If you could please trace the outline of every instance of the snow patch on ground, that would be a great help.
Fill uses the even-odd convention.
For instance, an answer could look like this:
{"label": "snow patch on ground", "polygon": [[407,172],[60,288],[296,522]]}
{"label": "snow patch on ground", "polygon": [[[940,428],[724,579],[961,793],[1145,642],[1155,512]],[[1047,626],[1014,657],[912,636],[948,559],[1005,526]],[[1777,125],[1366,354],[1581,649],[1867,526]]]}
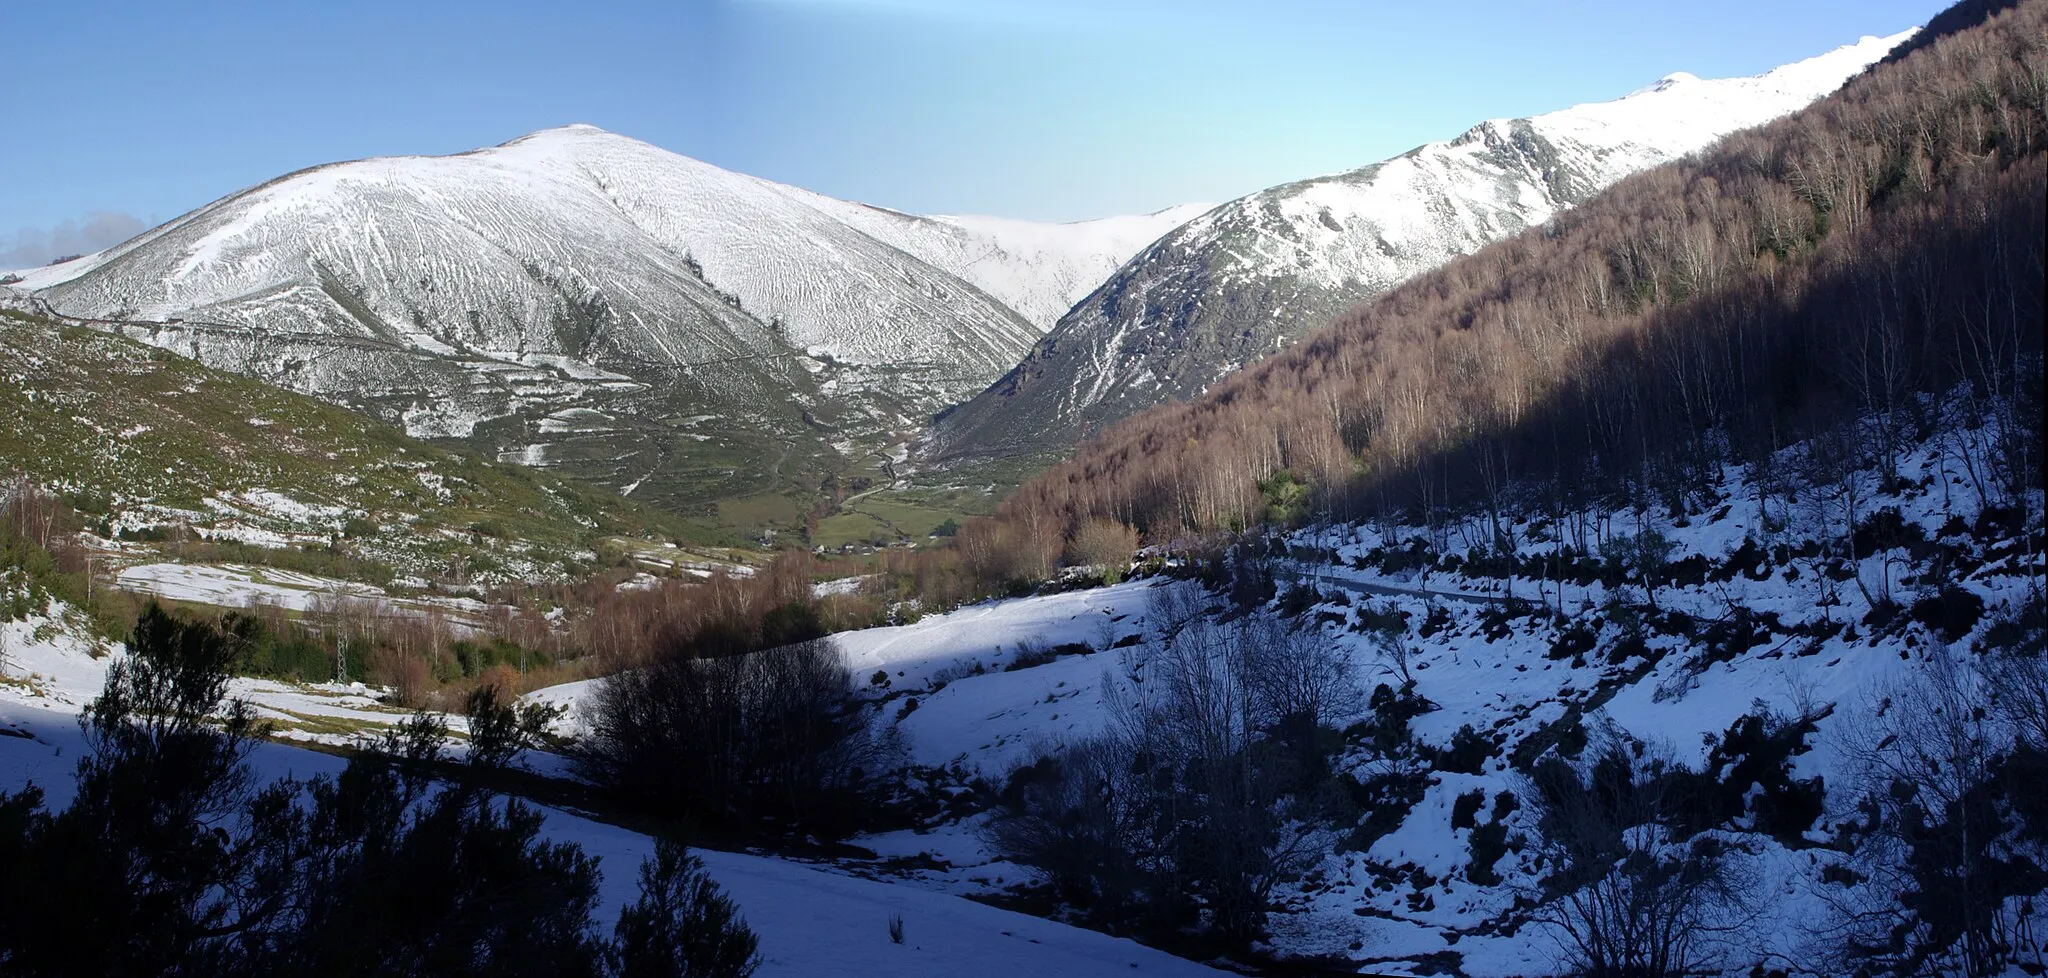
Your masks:
{"label": "snow patch on ground", "polygon": [[239,565],[195,565],[172,563],[152,563],[122,568],[116,575],[117,583],[125,589],[169,600],[207,604],[230,609],[266,605],[302,612],[313,610],[316,602],[341,598],[377,599],[385,597],[383,590],[373,586],[278,569]]}
{"label": "snow patch on ground", "polygon": [[[975,974],[993,978],[1217,975],[1217,971],[1132,942],[988,906],[917,886],[860,878],[773,857],[701,850],[696,851],[760,936],[764,978],[808,978],[829,975],[917,978]],[[16,791],[31,783],[41,786],[53,808],[70,804],[76,759],[88,749],[76,716],[102,685],[108,658],[92,659],[84,642],[49,629],[50,618],[0,623],[0,645],[7,653],[6,683],[0,685],[0,790]],[[637,895],[637,866],[655,850],[651,837],[557,810],[547,809],[543,831],[554,840],[575,842],[602,861],[598,920],[603,927]],[[329,716],[390,720],[359,687],[285,687],[281,684],[237,679],[232,695],[249,697],[262,711],[318,710]],[[250,759],[263,780],[338,774],[342,759],[277,743],[259,744]],[[906,939],[900,946],[889,939],[890,916],[901,915]],[[24,682],[39,684],[40,693],[26,691]]]}

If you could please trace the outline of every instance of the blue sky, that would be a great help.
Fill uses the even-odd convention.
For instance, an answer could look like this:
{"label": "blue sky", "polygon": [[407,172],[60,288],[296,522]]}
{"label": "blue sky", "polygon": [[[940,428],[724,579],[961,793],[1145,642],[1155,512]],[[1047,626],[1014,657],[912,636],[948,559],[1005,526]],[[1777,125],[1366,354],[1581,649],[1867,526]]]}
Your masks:
{"label": "blue sky", "polygon": [[1942,0],[1725,0],[1701,3],[1477,0],[1391,3],[1311,0],[678,0],[661,3],[543,2],[121,3],[73,0],[13,5],[0,77],[0,268],[55,252],[85,250],[304,165],[372,155],[457,152],[566,122],[590,122],[724,167],[903,210],[1067,220],[1231,198],[1278,182],[1373,162],[1491,117],[1524,115],[1621,95],[1678,69],[1707,77],[1746,74],[1926,21]]}

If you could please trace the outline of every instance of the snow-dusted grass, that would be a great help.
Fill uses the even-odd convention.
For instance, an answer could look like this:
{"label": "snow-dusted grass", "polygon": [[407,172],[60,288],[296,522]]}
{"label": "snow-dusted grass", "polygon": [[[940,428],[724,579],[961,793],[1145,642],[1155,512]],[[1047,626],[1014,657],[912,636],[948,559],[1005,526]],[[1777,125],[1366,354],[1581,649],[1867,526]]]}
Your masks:
{"label": "snow-dusted grass", "polygon": [[243,565],[197,565],[173,563],[150,563],[121,568],[116,575],[116,582],[125,589],[170,600],[233,608],[270,605],[296,612],[311,611],[317,601],[339,598],[382,598],[386,594],[381,588],[302,573]]}
{"label": "snow-dusted grass", "polygon": [[[1100,688],[1103,671],[1118,669],[1119,652],[1102,652],[1127,636],[1141,634],[1145,609],[1156,581],[1007,601],[990,602],[923,619],[913,624],[843,633],[835,638],[857,680],[894,697],[885,713],[885,724],[912,698],[919,705],[895,725],[904,733],[915,761],[939,767],[957,760],[986,774],[998,775],[1036,748],[1095,731],[1102,721]],[[1022,651],[1047,651],[1063,646],[1085,646],[1096,651],[1063,656],[1047,664],[1007,672]],[[888,679],[883,685],[870,682],[878,671]]]}
{"label": "snow-dusted grass", "polygon": [[512,469],[404,438],[396,429],[359,414],[130,340],[0,306],[0,452],[0,456],[27,465],[35,482],[88,508],[84,522],[121,563],[145,562],[172,549],[150,541],[197,537],[201,544],[180,549],[181,559],[263,563],[381,582],[395,575],[440,576],[456,560],[482,585],[577,574],[607,538],[656,543],[700,536],[688,521],[538,473]]}

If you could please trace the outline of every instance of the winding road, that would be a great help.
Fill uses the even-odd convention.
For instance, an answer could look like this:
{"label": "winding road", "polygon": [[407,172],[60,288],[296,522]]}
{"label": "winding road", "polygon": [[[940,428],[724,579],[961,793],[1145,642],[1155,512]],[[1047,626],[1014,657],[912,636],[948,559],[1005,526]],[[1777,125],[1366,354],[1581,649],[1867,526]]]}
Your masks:
{"label": "winding road", "polygon": [[1311,568],[1296,562],[1289,562],[1300,580],[1309,580],[1321,585],[1328,585],[1357,593],[1380,596],[1405,596],[1456,601],[1477,605],[1498,603],[1505,600],[1505,596],[1429,590],[1362,581],[1341,576],[1327,568]]}

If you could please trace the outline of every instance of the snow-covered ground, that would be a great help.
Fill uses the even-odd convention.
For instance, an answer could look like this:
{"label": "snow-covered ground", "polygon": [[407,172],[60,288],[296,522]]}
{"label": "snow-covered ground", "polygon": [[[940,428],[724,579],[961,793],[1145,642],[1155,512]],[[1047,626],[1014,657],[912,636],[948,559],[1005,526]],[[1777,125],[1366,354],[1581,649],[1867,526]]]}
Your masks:
{"label": "snow-covered ground", "polygon": [[380,599],[386,596],[383,590],[373,586],[278,569],[238,565],[203,565],[172,563],[148,563],[121,568],[116,574],[117,584],[124,589],[169,600],[235,608],[269,605],[292,611],[308,612],[320,601],[342,599]]}
{"label": "snow-covered ground", "polygon": [[[1853,580],[1828,584],[1797,561],[1765,562],[1694,585],[1659,588],[1658,608],[1710,623],[1745,608],[1764,633],[1760,641],[1709,662],[1702,642],[1652,627],[1641,650],[1614,662],[1606,652],[1623,646],[1609,599],[1645,600],[1639,587],[1565,586],[1446,573],[1383,573],[1369,555],[1424,534],[1422,528],[1339,527],[1297,534],[1279,586],[1316,585],[1321,593],[1305,614],[1332,653],[1349,661],[1362,690],[1400,679],[1362,619],[1404,612],[1414,691],[1436,707],[1410,722],[1418,742],[1443,749],[1468,725],[1496,745],[1474,774],[1430,769],[1420,801],[1363,851],[1334,852],[1279,892],[1271,945],[1288,953],[1345,955],[1384,973],[1423,973],[1450,954],[1466,976],[1507,976],[1554,972],[1558,948],[1539,927],[1491,928],[1541,876],[1532,849],[1513,849],[1496,865],[1506,884],[1470,880],[1472,827],[1452,827],[1455,800],[1477,790],[1488,799],[1526,789],[1507,757],[1567,714],[1579,714],[1590,737],[1629,736],[1696,766],[1709,738],[1758,708],[1819,718],[1792,775],[1825,778],[1832,806],[1807,837],[1829,839],[1860,771],[1850,753],[1880,698],[1940,660],[1971,661],[1971,643],[2042,584],[2041,554],[2009,548],[1996,557],[1953,529],[1979,516],[1965,474],[1934,446],[1903,457],[1898,471],[1910,488],[1887,495],[1866,472],[1857,485],[1863,515],[1892,507],[1927,536],[1981,553],[1965,570],[1908,585],[1893,567],[1895,597],[1906,605],[1939,584],[1963,587],[1985,601],[1986,618],[1953,644],[1916,622],[1881,630],[1863,623],[1871,606]],[[1168,589],[1197,585],[1157,579],[975,605],[901,625],[834,636],[874,710],[875,731],[901,743],[910,763],[998,781],[1017,762],[1098,731],[1161,643],[1152,603]],[[1030,870],[995,858],[982,834],[983,815],[856,839],[884,861],[818,868],[754,856],[706,856],[761,929],[779,973],[955,973],[970,967],[996,974],[1173,972],[1194,967],[1127,944],[962,901],[1029,881]],[[0,737],[0,773],[11,779],[68,777],[75,712],[97,690],[104,665],[42,618],[0,627],[10,683],[0,686],[0,719],[34,738]],[[1672,546],[1671,559],[1722,562],[1754,540],[1764,551],[1815,535],[1830,490],[1803,490],[1800,504],[1759,499],[1733,468],[1704,512],[1644,517]],[[1754,929],[1755,953],[1796,953],[1808,926],[1824,917],[1819,871],[1842,857],[1825,846],[1798,848],[1745,832],[1743,858],[1770,899]],[[336,730],[398,719],[366,689],[236,680],[234,689],[268,716],[298,722],[301,736],[345,740]],[[644,837],[558,814],[550,827],[613,859],[610,887],[625,888]],[[1565,607],[1572,622],[1601,621],[1594,654],[1558,653],[1565,627],[1549,615],[1502,616],[1506,594]],[[585,681],[529,694],[572,709],[563,726],[573,732],[596,684]],[[1524,555],[1546,554],[1558,529],[1521,521],[1506,528]],[[1443,531],[1449,552],[1468,554],[1492,532],[1476,523]],[[887,913],[904,913],[915,951],[886,942]],[[1617,511],[1591,519],[1607,533],[1637,532],[1636,515]],[[1527,805],[1499,816],[1511,837],[1536,833]],[[1885,556],[1873,554],[1854,570],[1880,590]],[[327,764],[274,745],[263,754],[281,764]],[[976,964],[990,947],[1004,949],[997,964]],[[541,756],[535,766],[559,773],[560,760]],[[1821,619],[1856,625],[1821,633]],[[1795,471],[1796,448],[1778,462]]]}
{"label": "snow-covered ground", "polygon": [[[866,879],[768,856],[696,850],[760,936],[765,978],[811,978],[822,975],[909,977],[978,974],[990,978],[1214,975],[1212,969],[1124,940],[989,906],[919,886]],[[107,663],[51,617],[0,623],[0,657],[5,659],[5,682],[0,684],[0,790],[14,791],[32,782],[44,788],[53,807],[70,803],[74,763],[85,748],[77,714],[102,686]],[[655,848],[648,836],[563,812],[548,810],[544,831],[554,839],[572,841],[603,860],[598,919],[605,923],[636,895],[637,867]],[[288,711],[385,723],[397,719],[359,687],[296,687],[262,681],[236,680],[229,695],[249,699],[264,716]],[[334,756],[270,742],[258,746],[251,762],[265,778],[333,775],[344,763]],[[906,940],[897,946],[887,934],[891,915],[902,916]]]}
{"label": "snow-covered ground", "polygon": [[[977,605],[907,625],[848,632],[834,638],[860,683],[919,703],[904,719],[893,720],[902,703],[892,700],[885,716],[905,737],[914,761],[940,767],[957,760],[988,775],[999,775],[1037,749],[1097,730],[1104,719],[1100,694],[1104,670],[1115,670],[1120,653],[1099,651],[1142,632],[1144,611],[1157,582],[1141,581],[1104,588]],[[1061,656],[1049,663],[1006,672],[1022,654],[1050,652],[1062,646],[1083,646],[1095,651]],[[877,672],[886,676],[885,684],[871,683]]]}
{"label": "snow-covered ground", "polygon": [[[853,877],[776,858],[699,849],[698,853],[759,935],[765,963],[760,975],[806,978],[822,975],[871,976],[951,976],[972,973],[997,978],[1055,975],[1088,978],[1128,975],[1187,976],[1218,974],[1211,969],[1131,942],[916,887]],[[54,806],[69,802],[73,762],[85,746],[72,712],[5,699],[0,706],[0,772],[0,790],[17,790],[31,781],[45,788]],[[548,811],[544,831],[553,839],[573,841],[603,861],[598,920],[607,921],[635,896],[637,865],[654,851],[652,838],[559,811]],[[333,775],[343,766],[338,757],[278,745],[262,745],[251,761],[266,777]],[[892,944],[887,929],[891,915],[902,915],[906,943]]]}
{"label": "snow-covered ground", "polygon": [[[1144,613],[1153,591],[1164,582],[1147,580],[1108,587],[979,604],[908,624],[841,633],[832,637],[860,685],[885,703],[877,726],[900,730],[914,762],[930,766],[961,765],[988,775],[998,775],[1036,750],[1098,729],[1103,719],[1100,698],[1102,671],[1118,669],[1122,651],[1100,651],[1143,634]],[[559,730],[572,736],[599,680],[587,680],[534,691],[527,698],[567,709]],[[1049,652],[1060,647],[1087,646],[1091,652],[1071,651],[1046,664],[1006,672],[1024,654]],[[896,715],[910,699],[918,705],[900,721]]]}
{"label": "snow-covered ground", "polygon": [[[231,609],[271,607],[297,613],[316,613],[333,609],[340,603],[352,603],[362,612],[379,616],[434,617],[458,633],[478,631],[491,613],[516,610],[468,597],[449,595],[395,596],[378,586],[283,569],[241,564],[200,564],[153,562],[124,566],[115,572],[116,585],[125,590],[168,600]],[[692,569],[685,571],[703,577],[711,572]]]}
{"label": "snow-covered ground", "polygon": [[[94,643],[79,638],[80,630],[65,620],[61,608],[54,613],[0,623],[0,664],[4,664],[4,681],[0,681],[0,702],[15,710],[42,710],[73,716],[101,691],[110,662],[123,652],[118,644]],[[228,696],[249,702],[260,718],[272,722],[281,738],[343,746],[357,741],[359,733],[375,733],[404,719],[411,712],[386,701],[384,691],[360,684],[301,684],[247,677],[231,678]],[[466,726],[462,716],[447,717],[451,729],[460,733]],[[544,770],[561,766],[552,762],[543,764]]]}
{"label": "snow-covered ground", "polygon": [[[1282,889],[1284,911],[1272,914],[1273,946],[1295,953],[1348,955],[1386,973],[1426,973],[1425,955],[1455,954],[1465,975],[1507,976],[1554,972],[1559,948],[1539,927],[1504,933],[1479,925],[1508,912],[1539,876],[1533,849],[1511,852],[1496,865],[1508,884],[1477,884],[1467,877],[1472,829],[1451,827],[1454,800],[1476,789],[1488,799],[1525,787],[1506,759],[1516,746],[1574,710],[1592,736],[1627,735],[1697,767],[1705,755],[1705,739],[1759,708],[1787,715],[1827,713],[1792,764],[1794,778],[1824,777],[1836,807],[1811,830],[1825,840],[1860,771],[1847,755],[1879,699],[1942,657],[1966,663],[1976,632],[1951,645],[1917,623],[1880,634],[1861,623],[1870,606],[1852,582],[1824,588],[1816,575],[1770,565],[1766,574],[1659,589],[1658,606],[1710,623],[1743,606],[1770,632],[1761,643],[1709,664],[1696,642],[1651,629],[1644,654],[1611,664],[1603,654],[1557,656],[1561,628],[1548,616],[1522,617],[1487,638],[1485,620],[1505,594],[1558,601],[1540,582],[1361,570],[1353,562],[1387,541],[1365,526],[1295,536],[1293,545],[1334,551],[1335,563],[1315,559],[1291,565],[1300,582],[1321,582],[1322,600],[1308,611],[1333,652],[1349,660],[1364,689],[1401,681],[1367,629],[1350,627],[1364,608],[1409,615],[1408,645],[1415,690],[1438,708],[1411,721],[1418,742],[1442,749],[1467,724],[1499,745],[1475,775],[1432,770],[1422,801],[1366,851],[1330,854],[1307,878]],[[1111,587],[979,604],[905,625],[836,635],[858,681],[882,702],[876,727],[900,734],[911,761],[997,779],[1019,760],[1103,728],[1110,699],[1128,694],[1131,674],[1159,644],[1147,604],[1162,588],[1193,585],[1143,579]],[[1758,953],[1795,953],[1807,927],[1825,918],[1818,875],[1840,855],[1823,847],[1794,849],[1751,834],[1746,859],[1770,900],[1755,929]],[[1769,524],[1740,472],[1730,469],[1712,511],[1676,520],[1656,513],[1648,524],[1673,542],[1673,561],[1695,554],[1720,562],[1749,541],[1796,544],[1815,529],[1774,500]],[[930,856],[938,866],[905,877],[950,893],[990,892],[1029,879],[1029,871],[991,856],[977,818],[856,840],[886,857]],[[1903,460],[1901,476],[1921,485],[1898,496],[1880,494],[1867,472],[1860,487],[1865,515],[1892,506],[1933,539],[1952,517],[1969,523],[1978,513],[1960,470],[1926,448]],[[1953,581],[1985,600],[1986,619],[2012,612],[2042,580],[2041,556],[1993,561]],[[1588,620],[1614,596],[1597,586],[1568,585],[1562,603],[1575,620]],[[1525,555],[1548,552],[1543,530],[1523,522],[1511,528]],[[1071,653],[1012,672],[1019,651],[1060,647]],[[1500,819],[1512,834],[1534,836],[1533,815],[1526,805]],[[591,688],[586,683],[536,694],[573,708]],[[1809,633],[1822,616],[1857,626],[1816,640]],[[1416,631],[1436,607],[1446,626],[1425,639]],[[1618,626],[1608,622],[1597,636],[1601,652],[1617,647]],[[1859,568],[1874,589],[1885,568],[1875,555]],[[1445,600],[1412,593],[1422,588],[1471,594],[1476,600]],[[1612,533],[1636,530],[1630,514],[1608,514]],[[1894,584],[1906,605],[1934,586]],[[1392,541],[1407,541],[1423,530],[1393,530]],[[1338,581],[1394,593],[1358,594]],[[1450,549],[1468,550],[1454,530]],[[1824,592],[1840,603],[1822,608]]]}

